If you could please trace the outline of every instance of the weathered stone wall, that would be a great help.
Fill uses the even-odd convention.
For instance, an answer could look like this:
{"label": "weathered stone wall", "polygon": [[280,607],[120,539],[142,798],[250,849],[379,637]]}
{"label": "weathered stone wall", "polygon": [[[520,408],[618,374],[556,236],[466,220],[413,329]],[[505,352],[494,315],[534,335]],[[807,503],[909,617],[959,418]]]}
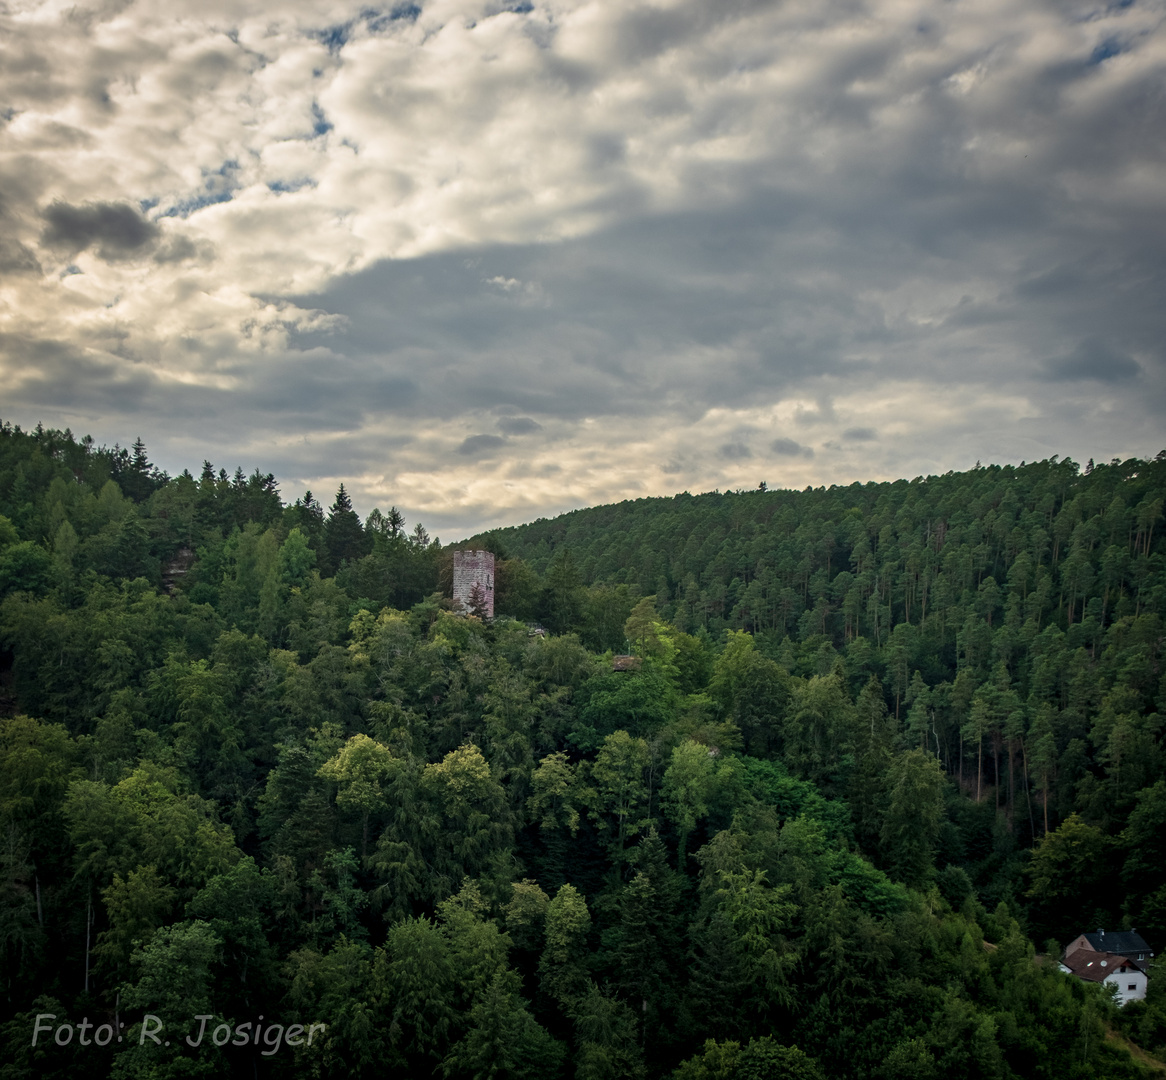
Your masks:
{"label": "weathered stone wall", "polygon": [[480,585],[487,618],[494,618],[494,555],[487,551],[456,551],[454,555],[453,578],[453,598],[459,611],[468,613],[471,605],[471,598],[475,584]]}

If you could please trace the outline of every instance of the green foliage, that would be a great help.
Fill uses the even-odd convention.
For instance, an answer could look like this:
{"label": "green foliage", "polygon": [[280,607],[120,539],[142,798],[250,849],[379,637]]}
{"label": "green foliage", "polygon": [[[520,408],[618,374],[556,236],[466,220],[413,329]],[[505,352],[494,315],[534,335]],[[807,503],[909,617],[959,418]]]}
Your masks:
{"label": "green foliage", "polygon": [[548,904],[545,915],[545,945],[539,965],[540,982],[544,993],[569,1011],[587,993],[589,984],[586,962],[587,950],[587,936],[592,922],[585,900],[571,884],[564,884]]}
{"label": "green foliage", "polygon": [[571,740],[584,749],[593,749],[603,739],[620,730],[642,737],[652,734],[675,719],[678,697],[674,682],[658,669],[650,667],[638,672],[610,673],[593,677],[582,690],[583,705],[580,711],[581,729]]}
{"label": "green foliage", "polygon": [[469,1014],[470,1027],[464,1038],[453,1047],[442,1065],[445,1076],[467,1077],[471,1080],[526,1080],[534,1080],[556,1075],[565,1055],[563,1046],[554,1040],[533,1018],[519,994],[519,981],[515,972],[498,972],[489,986],[472,1007]]}
{"label": "green foliage", "polygon": [[713,897],[717,907],[715,917],[724,920],[731,934],[746,977],[767,999],[783,1005],[790,1001],[788,982],[795,955],[781,933],[788,928],[795,909],[787,900],[789,888],[769,889],[763,871],[720,872],[721,882]]}
{"label": "green foliage", "polygon": [[[1149,1001],[1117,1011],[1095,988],[1062,973],[1027,940],[1133,924],[1159,948],[1166,929],[1164,750],[1166,459],[1105,464],[1085,474],[1058,460],[901,482],[793,492],[713,493],[600,507],[494,535],[498,617],[489,624],[455,616],[442,594],[450,554],[391,509],[360,522],[343,488],[329,512],[309,493],[284,507],[273,477],[212,468],[170,479],[151,467],[144,446],[108,450],[66,433],[0,426],[0,977],[4,1075],[183,1075],[664,1077],[1126,1077],[1137,1069],[1109,1028],[1153,1052],[1166,1048],[1159,976],[1151,975]],[[191,1015],[327,1025],[309,1048],[221,1050],[127,1042],[83,1061],[73,1045],[29,1045],[36,1013],[112,1018],[116,1009],[132,1030],[145,1011],[188,1025]],[[611,652],[638,654],[639,671],[612,671]]]}
{"label": "green foliage", "polygon": [[637,1040],[637,1027],[635,1015],[629,1006],[616,998],[605,994],[593,984],[573,1010],[577,1036],[576,1077],[580,1080],[637,1080],[644,1075],[643,1055]]}
{"label": "green foliage", "polygon": [[703,1055],[685,1062],[673,1075],[674,1080],[822,1080],[822,1074],[815,1062],[795,1046],[783,1046],[767,1035],[749,1040],[743,1049],[737,1042],[727,1041],[721,1043],[711,1040],[706,1041]]}
{"label": "green foliage", "polygon": [[505,907],[504,912],[506,930],[516,947],[534,953],[543,939],[543,925],[549,898],[535,880],[527,878],[513,884],[513,895]]}
{"label": "green foliage", "polygon": [[897,759],[890,775],[890,803],[883,823],[882,838],[883,858],[893,876],[914,887],[922,887],[932,872],[934,851],[944,813],[943,798],[944,779],[941,765],[934,756],[924,751],[912,750]]}
{"label": "green foliage", "polygon": [[195,795],[181,794],[177,771],[144,761],[132,774],[113,786],[100,782],[79,780],[70,785],[62,808],[75,854],[74,863],[78,877],[104,886],[119,873],[127,874],[139,866],[153,866],[184,894],[190,895],[214,876],[225,871],[240,858],[229,830],[216,821],[215,805]]}
{"label": "green foliage", "polygon": [[542,829],[566,828],[573,836],[579,831],[580,819],[579,805],[586,801],[591,793],[584,789],[577,767],[571,764],[566,753],[559,752],[546,756],[532,775],[532,794],[528,800],[529,812]]}
{"label": "green foliage", "polygon": [[337,789],[336,800],[338,807],[355,810],[362,818],[362,855],[367,855],[370,817],[386,808],[384,789],[397,764],[390,750],[362,733],[351,737],[338,754],[320,767],[318,775],[334,783]]}
{"label": "green foliage", "polygon": [[353,509],[351,500],[342,482],[324,526],[324,543],[327,566],[338,570],[344,562],[357,559],[368,552],[367,538],[359,518]]}
{"label": "green foliage", "polygon": [[[197,1054],[186,1043],[196,1035],[198,1016],[211,1016],[214,1012],[212,973],[222,945],[206,923],[198,921],[173,925],[157,933],[148,944],[132,953],[134,980],[121,988],[122,1007],[144,1019],[126,1027],[128,1047],[117,1055],[112,1073],[115,1077],[151,1078],[157,1076],[189,1077],[214,1076],[224,1067],[222,1052],[212,1046],[202,1046]],[[142,1032],[142,1027],[156,1028],[155,1022],[145,1020],[145,1013],[161,1021],[163,1033],[181,1032],[186,1038],[166,1039],[162,1045],[153,1044]]]}
{"label": "green foliage", "polygon": [[795,773],[823,787],[834,787],[845,759],[853,750],[857,720],[854,707],[839,674],[814,676],[795,690],[788,713],[784,731],[785,759]]}
{"label": "green foliage", "polygon": [[444,1056],[454,1020],[453,999],[454,976],[446,938],[431,920],[410,918],[394,924],[390,930],[382,953],[378,956],[377,976],[388,1011],[390,1041],[396,1053],[409,1062]]}
{"label": "green foliage", "polygon": [[29,542],[13,543],[0,550],[0,598],[18,591],[41,595],[47,592],[51,579],[52,560],[50,554],[39,545]]}
{"label": "green foliage", "polygon": [[1084,822],[1078,814],[1072,814],[1058,829],[1042,838],[1032,858],[1029,870],[1031,882],[1028,895],[1034,901],[1041,924],[1067,937],[1074,926],[1093,927],[1106,922],[1106,886],[1113,876],[1112,843],[1101,830]]}
{"label": "green foliage", "polygon": [[94,953],[116,968],[128,961],[132,947],[136,944],[146,943],[158,927],[167,921],[173,907],[176,891],[164,881],[152,865],[130,872],[125,880],[115,872],[112,884],[102,892],[102,896],[111,928],[100,935]]}
{"label": "green foliage", "polygon": [[648,789],[643,774],[649,763],[649,747],[643,739],[633,737],[621,730],[607,736],[600,747],[590,771],[592,784],[596,793],[592,814],[600,829],[609,832],[608,844],[615,858],[620,858],[628,840],[639,834],[648,823],[646,812]]}
{"label": "green foliage", "polygon": [[742,733],[750,753],[764,758],[784,747],[781,721],[786,712],[791,690],[791,681],[788,673],[771,659],[757,652],[752,636],[743,631],[730,631],[725,647],[715,662],[709,694],[720,710],[735,723]]}

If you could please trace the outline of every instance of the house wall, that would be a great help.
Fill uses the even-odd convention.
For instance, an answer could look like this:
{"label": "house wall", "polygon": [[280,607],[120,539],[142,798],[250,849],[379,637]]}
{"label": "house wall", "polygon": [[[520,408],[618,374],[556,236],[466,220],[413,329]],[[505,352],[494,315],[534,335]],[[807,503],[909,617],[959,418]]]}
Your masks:
{"label": "house wall", "polygon": [[[1146,997],[1147,981],[1146,975],[1135,968],[1127,968],[1126,973],[1116,972],[1106,977],[1104,984],[1118,987],[1120,1005],[1124,1005],[1130,1001],[1142,1000]],[[1131,985],[1134,989],[1130,989]]]}

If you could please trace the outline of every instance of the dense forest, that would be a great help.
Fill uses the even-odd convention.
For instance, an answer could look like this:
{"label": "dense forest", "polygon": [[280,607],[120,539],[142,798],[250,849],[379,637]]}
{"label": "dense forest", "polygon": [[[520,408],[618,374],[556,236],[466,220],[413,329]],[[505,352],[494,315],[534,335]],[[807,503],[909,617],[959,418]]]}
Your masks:
{"label": "dense forest", "polygon": [[1119,1008],[1102,990],[1058,970],[1060,947],[1085,929],[1136,927],[1155,949],[1166,947],[1166,630],[1166,457],[1085,465],[1058,459],[899,482],[647,498],[483,534],[460,545],[496,553],[495,620],[458,614],[450,597],[452,552],[392,508],[359,517],[342,485],[328,508],[310,492],[285,503],[274,476],[204,467],[170,478],[152,465],[142,443],[109,449],[61,431],[0,426],[0,1078],[241,1076],[758,1080],[765,1078],[1131,1078],[1166,1073],[1166,979],[1151,974],[1148,999]]}

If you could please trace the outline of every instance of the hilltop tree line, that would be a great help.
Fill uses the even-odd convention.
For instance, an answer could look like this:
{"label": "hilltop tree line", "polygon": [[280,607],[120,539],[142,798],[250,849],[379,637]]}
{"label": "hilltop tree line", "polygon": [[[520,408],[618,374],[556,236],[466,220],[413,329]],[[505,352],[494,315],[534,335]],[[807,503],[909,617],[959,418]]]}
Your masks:
{"label": "hilltop tree line", "polygon": [[1096,466],[1055,460],[897,482],[777,492],[764,490],[636,500],[484,534],[472,541],[508,552],[557,589],[551,626],[578,629],[593,647],[612,646],[595,614],[607,597],[652,595],[661,615],[685,631],[718,639],[731,630],[748,631],[760,652],[795,676],[841,674],[854,695],[873,674],[896,721],[913,743],[934,753],[964,792],[1003,811],[1009,829],[1027,845],[1077,812],[1111,835],[1120,831],[1138,796],[1162,775],[1159,716],[1166,705],[1162,650],[1166,597],[1162,542],[1166,451],[1151,462],[1134,459]]}
{"label": "hilltop tree line", "polygon": [[[342,486],[328,511],[309,493],[285,505],[272,475],[160,473],[140,445],[110,450],[63,432],[0,425],[0,936],[6,1078],[97,1071],[128,1078],[210,1075],[524,1077],[1139,1077],[1121,1039],[1166,1049],[1166,1007],[1153,977],[1150,1001],[1117,1012],[1100,991],[1056,970],[1057,944],[1096,926],[1134,925],[1159,948],[1166,940],[1166,776],[1161,755],[1164,461],[1087,468],[1056,461],[893,484],[641,500],[476,538],[498,555],[494,622],[456,614],[447,598],[452,554],[392,509],[359,518]],[[138,1045],[145,1012],[185,1035],[197,1015],[228,1024],[329,1025],[313,1045]],[[37,1015],[122,1025],[130,1038],[103,1049],[31,1036]],[[612,651],[638,656],[636,670],[613,671]]]}

